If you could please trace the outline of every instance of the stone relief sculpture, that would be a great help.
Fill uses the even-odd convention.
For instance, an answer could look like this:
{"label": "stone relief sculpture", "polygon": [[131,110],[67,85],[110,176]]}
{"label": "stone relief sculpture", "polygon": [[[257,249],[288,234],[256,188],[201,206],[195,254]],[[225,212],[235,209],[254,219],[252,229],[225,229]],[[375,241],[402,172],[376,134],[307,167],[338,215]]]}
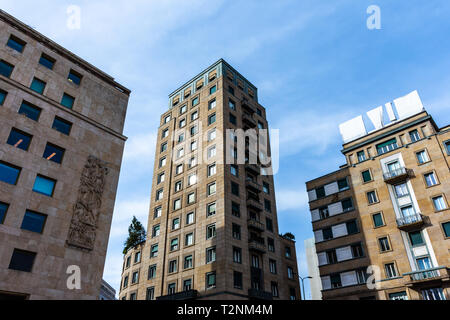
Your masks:
{"label": "stone relief sculpture", "polygon": [[90,250],[94,248],[98,218],[101,209],[102,199],[106,177],[108,170],[105,163],[93,156],[89,156],[83,169],[81,176],[77,200],[73,208],[73,213],[67,241],[68,244],[79,248]]}

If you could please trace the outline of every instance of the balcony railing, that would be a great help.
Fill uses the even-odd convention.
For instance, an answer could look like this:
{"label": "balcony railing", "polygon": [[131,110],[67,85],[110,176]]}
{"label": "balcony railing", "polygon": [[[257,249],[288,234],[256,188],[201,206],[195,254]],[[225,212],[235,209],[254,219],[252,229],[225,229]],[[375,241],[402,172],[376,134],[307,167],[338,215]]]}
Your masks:
{"label": "balcony railing", "polygon": [[266,300],[273,300],[273,298],[272,293],[257,289],[250,289],[249,288],[248,293],[249,298],[255,299]]}
{"label": "balcony railing", "polygon": [[263,253],[267,252],[266,251],[266,246],[263,238],[259,239],[255,238],[251,239],[249,239],[249,249]]}
{"label": "balcony railing", "polygon": [[256,164],[246,163],[245,165],[245,169],[249,171],[251,171],[256,174],[259,175],[260,173],[260,169],[258,165]]}
{"label": "balcony railing", "polygon": [[189,290],[185,291],[173,294],[157,297],[156,300],[188,300],[197,298],[198,294],[198,291],[196,290]]}
{"label": "balcony railing", "polygon": [[255,128],[257,124],[256,125],[256,121],[248,114],[244,113],[242,115],[242,119],[243,123],[247,125],[250,128]]}
{"label": "balcony railing", "polygon": [[444,278],[448,278],[449,276],[448,269],[444,266],[439,266],[441,267],[432,268],[424,270],[421,270],[403,274],[405,276],[409,275],[412,283],[422,282],[426,281],[437,280]]}
{"label": "balcony railing", "polygon": [[421,226],[424,223],[422,215],[419,213],[415,213],[415,214],[402,217],[397,219],[397,225],[399,229],[411,229],[415,227]]}
{"label": "balcony railing", "polygon": [[253,195],[250,193],[248,193],[247,196],[247,207],[249,207],[257,211],[262,211],[263,209],[262,205],[259,201],[259,199],[258,197]]}
{"label": "balcony railing", "polygon": [[258,193],[262,191],[262,190],[261,186],[250,178],[247,177],[246,180],[246,187],[252,191]]}
{"label": "balcony railing", "polygon": [[254,112],[255,114],[256,110],[251,104],[250,106],[248,99],[244,98],[243,100],[242,98],[241,104],[243,109],[253,114]]}
{"label": "balcony railing", "polygon": [[413,175],[413,171],[404,167],[402,167],[397,169],[389,171],[383,174],[384,180],[386,183],[395,184],[399,182],[404,181]]}
{"label": "balcony railing", "polygon": [[263,223],[255,219],[250,218],[250,219],[247,220],[247,224],[249,228],[251,228],[255,229],[259,231],[264,231],[265,229],[265,227]]}

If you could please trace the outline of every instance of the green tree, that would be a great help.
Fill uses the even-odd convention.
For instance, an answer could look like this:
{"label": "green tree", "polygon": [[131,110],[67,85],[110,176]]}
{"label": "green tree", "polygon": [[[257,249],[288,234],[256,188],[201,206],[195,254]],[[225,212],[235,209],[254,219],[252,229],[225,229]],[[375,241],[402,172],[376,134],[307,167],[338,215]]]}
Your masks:
{"label": "green tree", "polygon": [[126,253],[129,249],[146,240],[146,233],[145,229],[139,220],[138,220],[134,215],[131,223],[128,229],[128,237],[126,241],[124,243],[124,247],[123,254],[127,254]]}
{"label": "green tree", "polygon": [[295,237],[292,233],[288,232],[283,235],[281,236],[283,237],[290,240],[295,240]]}

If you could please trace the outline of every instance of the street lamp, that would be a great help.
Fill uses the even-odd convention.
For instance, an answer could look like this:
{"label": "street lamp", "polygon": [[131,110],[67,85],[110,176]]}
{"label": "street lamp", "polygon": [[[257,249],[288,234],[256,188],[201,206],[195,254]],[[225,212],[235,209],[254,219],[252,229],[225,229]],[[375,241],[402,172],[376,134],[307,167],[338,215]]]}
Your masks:
{"label": "street lamp", "polygon": [[304,280],[307,279],[312,279],[312,277],[311,276],[301,277],[299,274],[298,276],[301,281],[302,287],[302,300],[306,300],[304,287]]}

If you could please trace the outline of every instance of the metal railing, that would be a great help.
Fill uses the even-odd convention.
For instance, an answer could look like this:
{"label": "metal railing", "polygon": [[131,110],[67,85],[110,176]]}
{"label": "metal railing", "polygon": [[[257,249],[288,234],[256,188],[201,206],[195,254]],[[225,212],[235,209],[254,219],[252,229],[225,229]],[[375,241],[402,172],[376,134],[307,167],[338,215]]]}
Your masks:
{"label": "metal railing", "polygon": [[253,288],[248,290],[248,294],[250,298],[253,298],[265,300],[272,300],[273,298],[272,293],[257,289],[253,289]]}
{"label": "metal railing", "polygon": [[265,229],[265,227],[263,223],[255,219],[250,218],[250,219],[247,220],[248,226],[251,227],[256,228],[256,229],[264,231]]}
{"label": "metal railing", "polygon": [[398,227],[401,227],[413,224],[416,224],[424,221],[421,214],[419,213],[415,213],[415,214],[407,216],[402,217],[397,219],[397,223]]}
{"label": "metal railing", "polygon": [[404,176],[409,176],[409,174],[410,170],[404,167],[399,168],[394,170],[391,170],[383,174],[384,179],[385,181]]}
{"label": "metal railing", "polygon": [[430,280],[438,278],[442,275],[448,274],[447,269],[444,265],[439,267],[422,270],[415,271],[413,272],[403,274],[404,276],[409,275],[412,282],[413,281],[419,281]]}
{"label": "metal railing", "polygon": [[157,297],[156,300],[182,300],[195,299],[198,295],[198,291],[196,290],[189,290],[185,291],[173,294]]}

